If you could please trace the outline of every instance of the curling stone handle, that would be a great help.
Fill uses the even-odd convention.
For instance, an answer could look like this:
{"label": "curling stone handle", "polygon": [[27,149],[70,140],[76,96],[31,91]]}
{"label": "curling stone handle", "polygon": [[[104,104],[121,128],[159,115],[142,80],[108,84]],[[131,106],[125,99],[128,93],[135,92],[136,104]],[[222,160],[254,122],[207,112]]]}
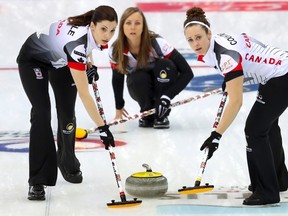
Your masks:
{"label": "curling stone handle", "polygon": [[151,167],[147,164],[142,164],[142,167],[146,168],[146,172],[152,172],[152,171]]}

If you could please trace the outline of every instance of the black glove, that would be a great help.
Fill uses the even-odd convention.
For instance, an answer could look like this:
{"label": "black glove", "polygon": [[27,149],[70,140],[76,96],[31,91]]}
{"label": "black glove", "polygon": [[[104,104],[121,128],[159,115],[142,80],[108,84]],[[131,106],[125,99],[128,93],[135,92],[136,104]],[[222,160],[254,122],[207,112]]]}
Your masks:
{"label": "black glove", "polygon": [[93,67],[87,68],[86,72],[88,80],[88,83],[91,84],[92,84],[93,80],[93,78],[96,82],[99,78],[99,76],[97,71],[97,67],[94,65],[91,66]]}
{"label": "black glove", "polygon": [[115,147],[114,138],[112,134],[109,129],[109,126],[108,125],[104,125],[104,126],[97,127],[99,128],[100,136],[100,138],[102,142],[105,146],[105,149],[108,150],[109,150],[109,146]]}
{"label": "black glove", "polygon": [[220,138],[221,140],[222,135],[216,132],[216,131],[212,131],[214,132],[211,132],[211,134],[209,138],[207,138],[203,144],[200,149],[201,151],[205,149],[207,147],[209,151],[208,154],[208,159],[210,159],[213,155],[213,153],[218,149]]}
{"label": "black glove", "polygon": [[156,106],[156,114],[158,118],[163,118],[168,110],[169,110],[170,105],[171,101],[170,98],[164,95],[164,96],[161,97],[158,102]]}

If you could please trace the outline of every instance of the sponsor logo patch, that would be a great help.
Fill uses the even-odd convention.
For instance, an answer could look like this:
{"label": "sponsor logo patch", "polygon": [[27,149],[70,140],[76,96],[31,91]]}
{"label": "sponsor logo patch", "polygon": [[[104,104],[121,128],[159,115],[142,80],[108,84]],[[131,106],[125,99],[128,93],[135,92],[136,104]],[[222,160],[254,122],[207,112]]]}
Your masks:
{"label": "sponsor logo patch", "polygon": [[33,68],[34,72],[36,76],[36,79],[43,79],[43,75],[40,68]]}

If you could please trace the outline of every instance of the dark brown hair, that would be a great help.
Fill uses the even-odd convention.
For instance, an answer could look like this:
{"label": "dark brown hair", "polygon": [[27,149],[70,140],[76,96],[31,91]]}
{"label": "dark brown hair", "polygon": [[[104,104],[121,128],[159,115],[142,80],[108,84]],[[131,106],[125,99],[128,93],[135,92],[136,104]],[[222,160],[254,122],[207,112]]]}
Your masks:
{"label": "dark brown hair", "polygon": [[116,23],[118,23],[118,19],[116,11],[111,7],[109,6],[103,5],[101,6],[100,6],[83,14],[71,17],[68,17],[68,23],[69,25],[82,26],[86,26],[90,24],[92,22],[95,24],[104,20],[112,21],[116,21]]}
{"label": "dark brown hair", "polygon": [[[203,9],[198,7],[194,7],[188,10],[187,9],[186,16],[186,20],[184,22],[183,27],[186,28],[188,26],[198,24],[196,23],[192,23],[187,25],[187,23],[194,21],[202,22],[203,23],[209,27],[210,27],[210,24],[206,17],[205,13]],[[207,34],[208,30],[205,26],[201,25],[203,29],[204,28]]]}
{"label": "dark brown hair", "polygon": [[128,74],[127,73],[126,69],[128,65],[128,58],[123,53],[123,51],[127,49],[128,51],[128,44],[127,39],[124,33],[124,29],[123,27],[125,22],[128,17],[137,12],[140,13],[143,19],[143,29],[141,37],[141,41],[139,54],[137,58],[137,67],[143,67],[148,64],[147,63],[149,59],[149,54],[152,48],[152,44],[151,39],[157,35],[150,31],[149,30],[148,25],[145,17],[142,11],[137,7],[128,7],[123,13],[120,20],[119,27],[118,37],[117,38],[113,44],[113,50],[112,57],[115,62],[117,62],[119,71],[124,74]]}

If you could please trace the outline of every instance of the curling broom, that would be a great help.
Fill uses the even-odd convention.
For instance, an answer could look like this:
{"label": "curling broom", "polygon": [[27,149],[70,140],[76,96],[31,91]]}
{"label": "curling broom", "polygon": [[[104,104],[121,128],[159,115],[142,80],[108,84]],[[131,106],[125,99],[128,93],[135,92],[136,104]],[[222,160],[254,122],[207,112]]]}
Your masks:
{"label": "curling broom", "polygon": [[[170,105],[171,108],[197,100],[208,97],[208,96],[220,93],[221,91],[222,93],[222,88],[218,88],[218,89],[213,90],[200,95],[193,96],[189,98],[181,100],[175,102]],[[130,117],[112,121],[108,124],[109,126],[116,125],[127,122],[127,121],[132,120],[139,118],[143,118],[143,117],[151,115],[155,113],[155,108],[148,110],[141,113],[135,114],[131,116]],[[89,129],[76,128],[76,135],[75,135],[77,139],[86,139],[89,134],[94,132],[98,130],[99,129],[94,127]]]}
{"label": "curling broom", "polygon": [[[111,161],[113,170],[118,188],[120,193],[120,197],[121,201],[119,201],[111,200],[111,203],[107,203],[107,205],[109,208],[113,208],[130,207],[140,205],[142,202],[142,200],[137,200],[137,198],[135,198],[132,200],[126,200],[126,196],[121,184],[121,179],[116,163],[116,158],[115,154],[113,150],[114,147],[110,146],[108,148]],[[106,118],[104,114],[104,111],[101,100],[97,84],[95,80],[93,80],[92,85],[96,101],[99,112],[105,124],[106,124]]]}
{"label": "curling broom", "polygon": [[[203,174],[207,163],[208,157],[208,152],[209,152],[208,148],[205,148],[203,157],[201,162],[199,172],[198,170],[198,175],[196,179],[194,187],[189,187],[183,186],[182,189],[180,189],[178,190],[179,194],[192,194],[205,192],[210,191],[214,189],[214,185],[209,185],[207,182],[204,186],[200,186]],[[224,108],[228,93],[226,92],[224,92],[220,103],[215,121],[213,125],[213,128],[217,128],[219,122]]]}

